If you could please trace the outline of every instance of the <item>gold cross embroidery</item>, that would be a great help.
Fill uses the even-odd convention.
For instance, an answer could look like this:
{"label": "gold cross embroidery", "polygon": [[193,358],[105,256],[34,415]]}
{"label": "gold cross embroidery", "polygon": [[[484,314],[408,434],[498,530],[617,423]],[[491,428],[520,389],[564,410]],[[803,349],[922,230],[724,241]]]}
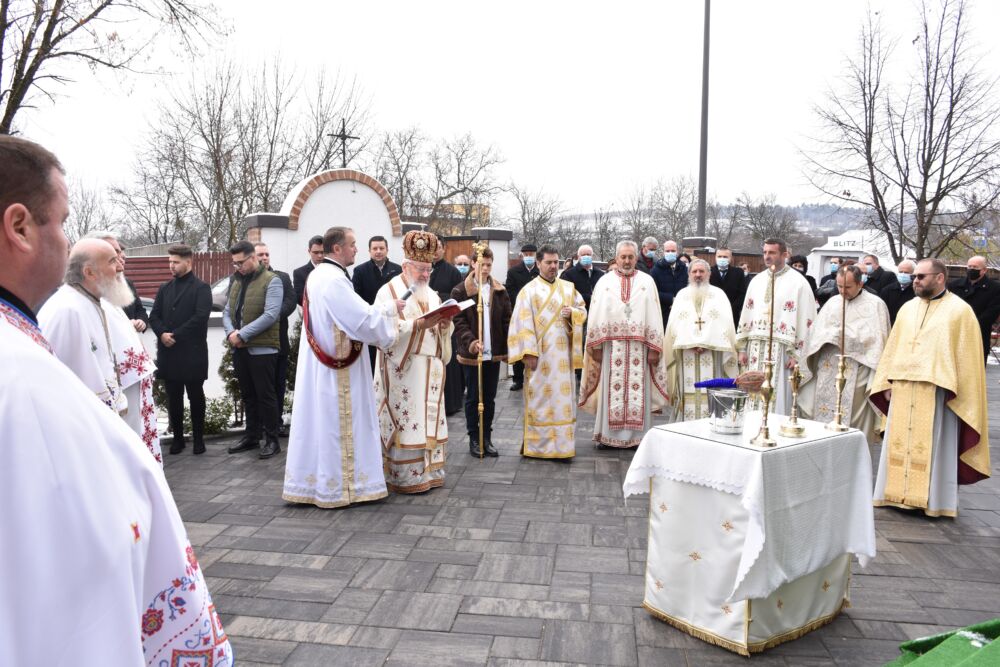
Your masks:
{"label": "gold cross embroidery", "polygon": [[663,585],[660,580],[655,580],[654,584],[657,590],[662,590],[663,586]]}
{"label": "gold cross embroidery", "polygon": [[696,551],[693,552],[689,554],[689,556],[692,560],[696,562],[702,559],[701,555]]}
{"label": "gold cross embroidery", "polygon": [[778,609],[780,610],[782,609],[784,605],[783,601],[779,598],[776,604]]}
{"label": "gold cross embroidery", "polygon": [[722,605],[721,609],[726,615],[730,615],[732,612],[731,606],[727,605]]}
{"label": "gold cross embroidery", "polygon": [[734,525],[733,527],[732,523],[728,520],[722,524],[722,528],[727,532],[734,530]]}
{"label": "gold cross embroidery", "polygon": [[825,593],[826,592],[828,591],[830,587],[830,583],[827,581],[825,579],[822,585],[822,589]]}
{"label": "gold cross embroidery", "polygon": [[701,332],[701,328],[702,326],[705,322],[701,317],[700,313],[698,318],[694,323],[699,326],[698,327],[699,332]]}
{"label": "gold cross embroidery", "polygon": [[661,502],[659,506],[661,513],[668,511],[668,506],[664,503]]}

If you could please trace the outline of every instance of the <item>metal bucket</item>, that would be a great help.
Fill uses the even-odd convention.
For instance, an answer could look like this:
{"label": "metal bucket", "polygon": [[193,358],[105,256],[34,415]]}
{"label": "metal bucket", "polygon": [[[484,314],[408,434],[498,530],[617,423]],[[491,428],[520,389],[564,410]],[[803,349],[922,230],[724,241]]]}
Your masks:
{"label": "metal bucket", "polygon": [[746,391],[735,389],[708,389],[708,400],[710,427],[713,432],[724,434],[737,434],[742,433],[744,426],[744,420],[748,395]]}

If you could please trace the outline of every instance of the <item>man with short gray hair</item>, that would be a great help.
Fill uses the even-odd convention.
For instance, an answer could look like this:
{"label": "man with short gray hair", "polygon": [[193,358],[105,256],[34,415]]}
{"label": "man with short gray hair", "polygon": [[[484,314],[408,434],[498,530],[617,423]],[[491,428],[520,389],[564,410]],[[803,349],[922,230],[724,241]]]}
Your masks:
{"label": "man with short gray hair", "polygon": [[894,324],[898,311],[903,305],[914,297],[912,275],[915,269],[915,264],[912,260],[906,259],[900,262],[897,267],[897,283],[883,288],[878,295],[886,304],[890,319],[890,325]]}
{"label": "man with short gray hair", "polygon": [[604,271],[593,266],[593,248],[589,245],[585,244],[580,246],[577,252],[578,261],[571,267],[565,270],[559,277],[563,280],[570,281],[583,298],[586,306],[589,311],[593,290],[599,280],[605,275]]}
{"label": "man with short gray hair", "polygon": [[[635,265],[636,270],[649,274],[656,262],[656,253],[659,247],[659,242],[655,237],[647,236],[642,242],[637,251],[637,257]],[[616,249],[616,258],[617,256],[617,247]]]}

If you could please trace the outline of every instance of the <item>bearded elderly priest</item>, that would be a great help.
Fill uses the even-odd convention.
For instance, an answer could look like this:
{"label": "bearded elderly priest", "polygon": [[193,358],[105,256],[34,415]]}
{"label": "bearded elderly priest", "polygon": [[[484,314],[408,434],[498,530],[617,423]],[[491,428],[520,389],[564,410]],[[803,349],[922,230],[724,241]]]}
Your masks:
{"label": "bearded elderly priest", "polygon": [[[816,302],[809,284],[799,272],[786,265],[785,260],[787,249],[785,242],[779,239],[766,239],[763,244],[763,259],[766,267],[774,270],[773,346],[772,353],[773,367],[772,384],[775,388],[772,411],[779,414],[790,415],[792,399],[788,371],[801,359],[806,347],[810,328],[817,312]],[[768,340],[773,329],[769,326],[772,296],[771,289],[771,271],[765,270],[757,274],[748,286],[736,334],[740,366],[749,371],[765,371],[768,354]],[[759,404],[759,399],[753,398],[753,402]]]}
{"label": "bearded elderly priest", "polygon": [[572,283],[557,279],[559,252],[553,245],[545,244],[538,248],[536,259],[539,274],[520,290],[515,301],[508,336],[508,359],[510,363],[523,361],[525,369],[523,456],[537,458],[572,458],[575,454],[575,433],[576,411],[574,370],[582,367],[583,324],[587,316],[584,300]]}
{"label": "bearded elderly priest", "polygon": [[667,387],[674,411],[674,422],[700,419],[708,416],[707,390],[695,388],[695,383],[712,378],[737,378],[738,370],[732,309],[726,293],[719,288],[709,284],[710,266],[705,260],[695,259],[690,264],[688,285],[676,295],[671,309],[662,347],[667,357]]}
{"label": "bearded elderly priest", "polygon": [[322,238],[324,257],[310,273],[304,287],[302,336],[307,344],[300,344],[295,383],[296,408],[293,412],[282,497],[289,502],[313,504],[327,509],[385,497],[387,493],[382,464],[382,452],[369,357],[363,350],[365,344],[375,347],[389,346],[396,340],[397,318],[403,302],[369,305],[355,291],[347,270],[354,262],[357,251],[354,231],[344,227],[331,227]]}
{"label": "bearded elderly priest", "polygon": [[119,260],[114,288],[102,298],[101,303],[106,315],[119,379],[129,407],[124,417],[125,421],[140,437],[157,460],[162,462],[153,391],[154,374],[156,367],[144,346],[135,326],[122,308],[134,304],[135,297],[125,278],[125,254],[120,243],[114,234],[104,231],[87,233],[86,238],[102,239],[113,247]]}
{"label": "bearded elderly priest", "polygon": [[635,270],[639,247],[632,241],[621,241],[616,246],[616,268],[598,281],[592,296],[586,343],[587,356],[584,371],[580,407],[596,415],[593,440],[599,445],[621,448],[637,446],[645,431],[650,427],[652,411],[661,409],[669,403],[666,375],[666,359],[662,352],[664,326],[656,283],[649,275]]}
{"label": "bearded elderly priest", "polygon": [[945,288],[946,267],[939,259],[920,260],[913,276],[915,298],[901,306],[872,383],[870,400],[887,419],[874,494],[875,506],[889,505],[909,509],[921,509],[929,516],[957,516],[959,484],[972,484],[990,476],[986,387],[979,325],[971,306]]}
{"label": "bearded elderly priest", "polygon": [[452,322],[436,316],[421,317],[441,304],[440,297],[428,284],[438,244],[436,235],[423,231],[410,231],[403,239],[403,271],[381,287],[374,302],[381,307],[404,298],[406,304],[398,321],[396,341],[378,351],[375,390],[388,490],[398,493],[420,493],[444,484],[445,447],[448,435],[444,403],[445,366],[451,356]]}
{"label": "bearded elderly priest", "polygon": [[837,398],[836,384],[839,362],[842,315],[846,301],[846,323],[844,339],[846,361],[845,368],[846,379],[842,396],[843,423],[862,431],[872,444],[879,441],[880,418],[866,398],[890,330],[888,310],[884,302],[874,294],[865,290],[860,267],[853,265],[840,268],[835,277],[839,294],[829,299],[811,328],[803,365],[808,369],[807,380],[801,388],[800,403],[803,416],[820,422],[831,422],[835,419]]}

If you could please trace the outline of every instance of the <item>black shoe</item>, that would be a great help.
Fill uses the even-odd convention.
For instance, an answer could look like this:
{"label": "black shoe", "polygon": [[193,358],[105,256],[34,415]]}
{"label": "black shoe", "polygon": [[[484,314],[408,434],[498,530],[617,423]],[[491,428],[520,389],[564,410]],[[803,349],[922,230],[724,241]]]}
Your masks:
{"label": "black shoe", "polygon": [[227,453],[234,454],[259,448],[259,440],[249,436],[245,436],[237,445],[228,448]]}
{"label": "black shoe", "polygon": [[[470,437],[469,446],[469,451],[470,455],[477,458],[480,456],[480,452],[479,445],[477,437]],[[485,442],[484,444],[484,452],[485,450]]]}
{"label": "black shoe", "polygon": [[511,385],[510,390],[511,391],[521,391],[523,387],[523,383],[516,383],[516,382]]}
{"label": "black shoe", "polygon": [[485,456],[490,457],[498,457],[499,455],[498,451],[494,447],[492,441],[488,435],[484,440],[484,452]]}
{"label": "black shoe", "polygon": [[169,453],[175,455],[180,453],[186,448],[186,444],[182,438],[174,438],[170,447]]}
{"label": "black shoe", "polygon": [[283,424],[279,428],[278,433],[279,437],[289,437],[289,427]]}
{"label": "black shoe", "polygon": [[260,448],[259,457],[261,459],[268,459],[280,453],[281,449],[278,440],[275,438],[267,438],[265,444]]}
{"label": "black shoe", "polygon": [[206,449],[204,443],[201,439],[197,439],[194,443],[193,450],[193,455],[200,455],[205,453]]}

